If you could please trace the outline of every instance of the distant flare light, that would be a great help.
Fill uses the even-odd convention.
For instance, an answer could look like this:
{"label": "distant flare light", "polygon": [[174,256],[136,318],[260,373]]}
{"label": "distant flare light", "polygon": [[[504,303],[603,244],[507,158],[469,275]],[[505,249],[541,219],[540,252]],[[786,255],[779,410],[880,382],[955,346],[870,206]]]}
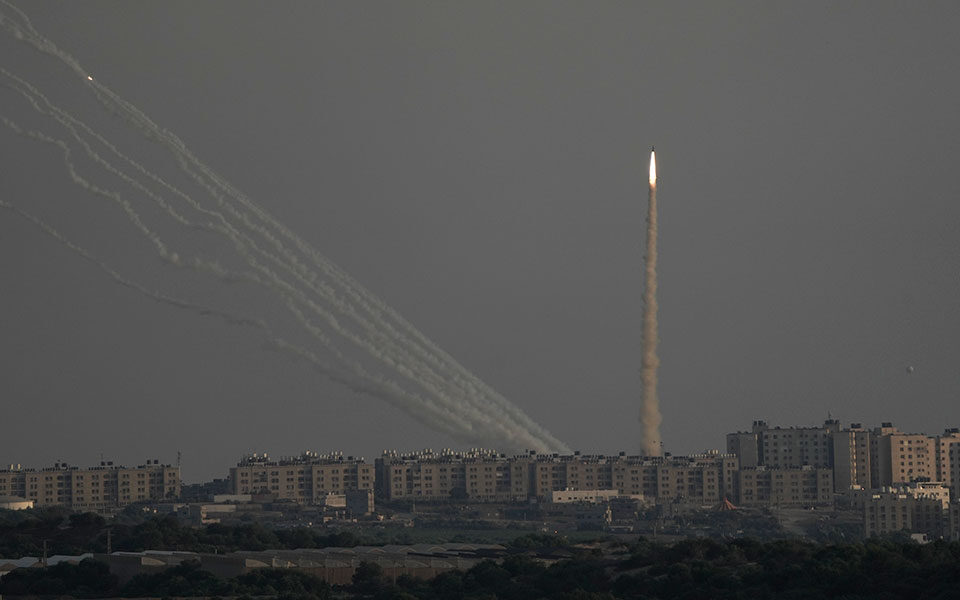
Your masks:
{"label": "distant flare light", "polygon": [[649,170],[649,183],[652,187],[656,185],[656,167],[655,152],[653,148],[652,148],[651,152]]}
{"label": "distant flare light", "polygon": [[88,74],[87,78],[89,81],[93,81],[93,77],[89,75]]}

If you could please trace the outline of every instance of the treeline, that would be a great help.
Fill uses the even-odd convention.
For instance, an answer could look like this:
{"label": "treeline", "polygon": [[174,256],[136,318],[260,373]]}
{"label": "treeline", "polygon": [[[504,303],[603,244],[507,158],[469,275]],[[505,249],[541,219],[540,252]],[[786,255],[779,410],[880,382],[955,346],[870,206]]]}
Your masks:
{"label": "treeline", "polygon": [[900,598],[943,600],[957,598],[960,590],[960,543],[935,542],[927,545],[876,540],[858,544],[826,545],[796,540],[773,541],[737,540],[722,542],[701,538],[663,546],[643,539],[617,553],[588,552],[547,566],[526,554],[512,555],[499,564],[488,560],[465,572],[451,571],[426,581],[400,577],[394,583],[382,577],[369,577],[353,585],[354,595],[379,599],[436,600],[455,598],[494,600],[521,600],[543,598],[566,600],[686,600],[701,599],[728,600],[842,598],[846,600],[880,600]]}
{"label": "treeline", "polygon": [[879,599],[907,598],[920,599],[939,599],[956,598],[960,587],[960,543],[936,542],[924,545],[888,540],[873,540],[852,544],[821,544],[797,540],[762,542],[750,539],[739,539],[723,543],[704,539],[683,541],[669,547],[643,541],[631,547],[629,557],[615,567],[617,575],[609,578],[607,591],[617,598],[683,598],[706,597],[718,599],[810,598]]}
{"label": "treeline", "polygon": [[117,577],[111,574],[106,564],[87,558],[78,564],[61,563],[44,569],[17,569],[0,579],[0,593],[15,596],[71,596],[75,598],[134,597],[269,596],[307,600],[325,600],[331,597],[331,586],[317,577],[289,569],[262,568],[230,579],[219,579],[210,572],[202,570],[198,561],[186,561],[157,574],[139,574],[124,585],[118,585]]}
{"label": "treeline", "polygon": [[[173,516],[155,516],[135,523],[114,521],[109,523],[95,513],[71,514],[64,509],[49,508],[26,511],[0,511],[0,558],[18,558],[24,556],[42,556],[44,540],[49,554],[75,555],[106,552],[109,527],[112,551],[172,550],[204,553],[282,549],[345,547],[391,543],[410,543],[410,534],[405,530],[376,541],[349,531],[327,532],[323,530],[305,527],[275,530],[258,523],[231,526],[213,524],[198,528],[183,525]],[[521,536],[517,543],[524,543],[539,536]]]}
{"label": "treeline", "polygon": [[18,558],[24,556],[41,556],[45,540],[48,554],[78,555],[88,552],[106,552],[109,526],[112,550],[134,551],[151,550],[175,550],[199,552],[230,552],[238,550],[252,550],[339,547],[354,547],[366,541],[352,532],[327,533],[306,527],[274,531],[257,523],[234,526],[214,524],[199,528],[184,526],[173,516],[153,517],[136,524],[115,523],[109,524],[100,516],[93,513],[71,514],[61,509],[41,509],[30,511],[3,511],[0,515],[0,558]]}
{"label": "treeline", "polygon": [[[546,565],[527,552],[517,551],[499,562],[486,560],[466,571],[449,571],[428,581],[402,576],[391,581],[376,564],[364,563],[357,570],[352,585],[336,590],[316,578],[289,570],[263,569],[229,580],[219,580],[192,561],[158,574],[139,576],[120,588],[102,566],[88,560],[78,565],[60,565],[46,569],[21,569],[0,580],[0,594],[23,595],[54,594],[81,597],[123,596],[127,597],[164,596],[263,595],[302,598],[327,598],[334,592],[337,597],[382,600],[438,600],[457,598],[477,600],[522,600],[540,598],[567,600],[670,600],[710,598],[720,600],[830,598],[854,600],[907,598],[925,600],[956,598],[960,587],[960,544],[939,542],[923,545],[882,540],[856,544],[818,544],[794,540],[767,542],[743,539],[721,542],[708,539],[687,540],[667,546],[642,539],[631,545],[607,545],[605,549],[583,550],[573,558]],[[530,539],[531,544],[557,541]]]}
{"label": "treeline", "polygon": [[131,528],[117,527],[113,529],[113,545],[116,550],[135,551],[150,550],[176,550],[198,552],[231,552],[239,550],[261,551],[271,549],[323,548],[328,547],[352,547],[362,544],[362,538],[351,532],[325,533],[321,530],[304,527],[273,530],[258,523],[230,526],[213,524],[200,528],[184,526],[174,516],[152,518]]}
{"label": "treeline", "polygon": [[[45,508],[20,511],[0,511],[0,558],[18,558],[24,556],[41,556],[46,540],[48,554],[58,554],[75,555],[87,552],[101,551],[105,550],[105,520],[94,513],[72,514],[66,509],[58,508]],[[103,543],[97,544],[102,533]]]}

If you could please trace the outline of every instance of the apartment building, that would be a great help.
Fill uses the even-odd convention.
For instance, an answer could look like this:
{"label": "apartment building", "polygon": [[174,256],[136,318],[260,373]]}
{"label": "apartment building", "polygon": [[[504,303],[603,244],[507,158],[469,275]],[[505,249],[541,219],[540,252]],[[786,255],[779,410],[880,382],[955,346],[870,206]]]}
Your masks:
{"label": "apartment building", "polygon": [[701,505],[712,505],[736,496],[736,483],[737,459],[735,455],[712,452],[687,456],[667,456],[660,457],[628,456],[623,453],[616,456],[541,456],[532,464],[531,473],[532,479],[531,494],[539,499],[549,499],[552,492],[558,490],[592,490],[615,489],[622,496],[642,497],[647,501],[659,503],[674,502]]}
{"label": "apartment building", "polygon": [[901,531],[912,533],[923,533],[932,538],[950,537],[952,525],[952,507],[949,501],[949,490],[938,483],[914,482],[915,483],[882,488],[878,490],[858,492],[856,502],[862,508],[864,521],[864,532],[866,537]]}
{"label": "apartment building", "polygon": [[355,490],[374,490],[374,466],[364,462],[363,458],[345,457],[341,453],[323,454],[305,452],[299,456],[272,460],[265,454],[253,454],[245,456],[236,466],[230,469],[230,483],[233,494],[271,494],[278,500],[286,500],[302,504],[316,504],[330,494],[342,494]]}
{"label": "apartment building", "polygon": [[[755,430],[748,432],[742,432],[728,433],[726,436],[726,443],[727,453],[738,456],[738,463],[740,468],[754,468],[762,464],[760,458],[758,440],[758,436]],[[754,427],[763,422],[754,421]]]}
{"label": "apartment building", "polygon": [[739,504],[743,506],[765,506],[800,507],[829,505],[833,503],[833,473],[831,469],[808,466],[796,468],[772,468],[760,466],[753,468],[742,469],[738,472],[739,488]]}
{"label": "apartment building", "polygon": [[882,422],[880,427],[875,427],[871,432],[870,441],[870,450],[871,488],[878,488],[885,485],[889,485],[891,480],[891,471],[892,465],[889,459],[889,452],[885,453],[885,458],[882,459],[880,449],[882,439],[887,436],[902,433],[890,422]]}
{"label": "apartment building", "polygon": [[776,427],[770,428],[762,421],[756,422],[753,428],[758,438],[759,459],[762,465],[772,468],[792,468],[806,466],[821,468],[833,468],[832,453],[832,432],[839,430],[839,422],[828,419],[822,427],[794,427],[786,428]]}
{"label": "apartment building", "polygon": [[769,469],[809,467],[833,469],[834,492],[841,493],[854,488],[873,489],[917,481],[940,481],[952,489],[955,497],[960,499],[960,429],[948,429],[940,436],[904,433],[887,421],[870,431],[855,422],[848,428],[842,428],[837,420],[827,420],[822,427],[770,427],[763,421],[754,421],[752,431],[726,434],[727,452],[737,455],[740,468],[749,469],[763,466]]}
{"label": "apartment building", "polygon": [[936,459],[937,473],[936,480],[941,482],[950,489],[953,500],[960,502],[960,428],[950,428],[945,430],[943,434],[937,438],[937,455]]}
{"label": "apartment building", "polygon": [[848,428],[833,432],[834,482],[835,492],[843,492],[857,486],[866,489],[872,489],[871,466],[871,433],[859,423],[854,423]]}
{"label": "apartment building", "polygon": [[402,454],[395,451],[388,451],[375,461],[378,495],[387,500],[409,499],[435,501],[471,499],[481,501],[509,501],[528,498],[530,481],[527,463],[522,456],[512,460],[495,451],[476,448],[458,453],[447,448],[436,454],[431,450]]}
{"label": "apartment building", "polygon": [[739,465],[743,468],[762,466],[773,468],[791,468],[805,466],[833,468],[833,433],[840,430],[839,422],[835,420],[827,420],[822,427],[769,427],[765,421],[755,420],[750,432],[739,432],[727,434],[727,452],[739,456]]}
{"label": "apartment building", "polygon": [[639,496],[658,502],[688,502],[694,504],[715,504],[736,494],[736,456],[717,453],[680,457],[657,457],[584,455],[530,454],[509,457],[495,452],[474,449],[463,453],[446,450],[439,453],[428,451],[408,454],[386,453],[376,461],[377,489],[382,498],[389,500],[413,499],[434,501],[464,499],[501,502],[522,501],[533,498],[548,503],[557,491],[594,491],[616,489],[620,495]]}
{"label": "apartment building", "polygon": [[33,501],[35,506],[64,506],[77,511],[103,512],[118,509],[133,503],[179,498],[181,485],[179,467],[160,464],[158,460],[150,460],[145,464],[132,468],[116,466],[111,462],[103,462],[97,467],[81,468],[58,462],[52,467],[37,469],[25,469],[19,466],[0,471],[0,495],[18,496]]}
{"label": "apartment building", "polygon": [[874,486],[879,487],[889,486],[919,480],[936,481],[938,476],[937,465],[937,438],[922,434],[908,434],[897,431],[873,435],[877,442],[872,445],[877,455],[871,458],[877,463],[878,479],[873,482]]}

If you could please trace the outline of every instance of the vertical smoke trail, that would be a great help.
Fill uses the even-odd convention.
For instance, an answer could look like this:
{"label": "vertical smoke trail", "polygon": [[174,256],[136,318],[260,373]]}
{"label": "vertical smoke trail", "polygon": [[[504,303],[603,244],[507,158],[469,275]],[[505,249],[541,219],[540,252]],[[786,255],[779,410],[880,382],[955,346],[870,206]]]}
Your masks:
{"label": "vertical smoke trail", "polygon": [[662,420],[657,393],[657,370],[659,366],[659,358],[657,354],[658,333],[657,310],[657,225],[656,178],[655,153],[652,148],[650,161],[649,184],[649,201],[647,221],[647,239],[645,263],[645,290],[643,299],[642,352],[641,372],[642,390],[642,404],[640,416],[642,427],[641,449],[644,456],[659,456],[661,452],[660,424]]}

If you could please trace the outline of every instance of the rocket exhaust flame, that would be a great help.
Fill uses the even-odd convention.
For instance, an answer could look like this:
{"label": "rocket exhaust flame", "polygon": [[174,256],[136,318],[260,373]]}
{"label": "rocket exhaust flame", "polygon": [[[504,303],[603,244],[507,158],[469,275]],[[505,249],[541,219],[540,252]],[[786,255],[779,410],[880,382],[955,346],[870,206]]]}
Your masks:
{"label": "rocket exhaust flame", "polygon": [[649,169],[649,182],[650,186],[656,186],[656,167],[655,150],[652,149],[650,158]]}
{"label": "rocket exhaust flame", "polygon": [[658,338],[657,303],[657,225],[656,170],[655,152],[652,148],[649,171],[649,200],[647,222],[647,238],[645,264],[645,287],[643,301],[642,343],[643,347],[641,366],[642,401],[640,416],[642,428],[641,450],[645,456],[659,456],[661,452],[660,424],[662,420],[657,393],[657,372],[659,365],[659,359],[657,353]]}

